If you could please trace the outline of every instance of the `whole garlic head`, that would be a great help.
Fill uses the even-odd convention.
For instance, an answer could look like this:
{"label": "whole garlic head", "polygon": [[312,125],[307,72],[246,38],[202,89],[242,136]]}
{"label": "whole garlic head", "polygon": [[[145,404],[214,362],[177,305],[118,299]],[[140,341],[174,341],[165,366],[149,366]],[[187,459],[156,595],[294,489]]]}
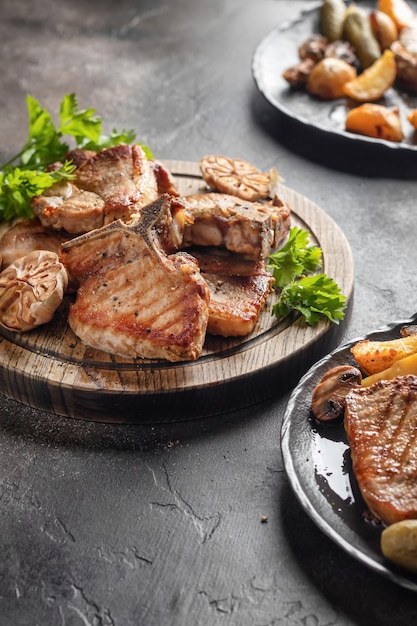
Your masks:
{"label": "whole garlic head", "polygon": [[40,325],[48,323],[61,303],[68,284],[68,276],[67,271],[56,253],[44,250],[36,250],[20,258],[10,265],[0,273],[0,324],[7,329],[17,332],[22,332],[30,330]]}

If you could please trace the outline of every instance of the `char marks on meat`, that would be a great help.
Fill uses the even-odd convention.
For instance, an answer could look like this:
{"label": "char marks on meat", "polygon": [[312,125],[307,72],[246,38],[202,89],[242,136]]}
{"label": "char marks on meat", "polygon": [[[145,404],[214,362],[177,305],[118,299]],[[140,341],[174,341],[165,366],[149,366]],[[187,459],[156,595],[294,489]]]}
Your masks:
{"label": "char marks on meat", "polygon": [[184,198],[186,205],[186,213],[189,219],[189,223],[185,225],[183,246],[209,246],[224,247],[229,251],[243,255],[245,258],[257,261],[266,258],[272,249],[277,247],[287,234],[290,226],[290,211],[287,205],[276,197],[272,203],[264,204],[253,202],[247,202],[230,195],[217,193],[189,195]]}
{"label": "char marks on meat", "polygon": [[388,525],[407,518],[417,518],[417,376],[408,375],[389,380],[382,380],[369,387],[359,387],[351,391],[346,397],[345,416],[345,427],[352,456],[353,469],[363,497],[372,514]]}
{"label": "char marks on meat", "polygon": [[194,258],[183,252],[167,255],[160,245],[160,233],[164,231],[164,223],[170,224],[171,205],[177,201],[167,196],[163,196],[143,209],[140,217],[127,225],[119,220],[103,228],[83,235],[62,246],[61,257],[69,271],[80,283],[75,302],[70,308],[69,323],[74,332],[87,345],[126,357],[163,358],[170,361],[193,360],[200,356],[205,337],[208,319],[209,292]]}
{"label": "char marks on meat", "polygon": [[247,336],[253,331],[261,312],[272,289],[273,279],[271,274],[267,272],[262,261],[249,261],[225,250],[199,249],[191,248],[190,252],[197,259],[202,275],[208,286],[210,292],[209,315],[207,333],[228,337]]}

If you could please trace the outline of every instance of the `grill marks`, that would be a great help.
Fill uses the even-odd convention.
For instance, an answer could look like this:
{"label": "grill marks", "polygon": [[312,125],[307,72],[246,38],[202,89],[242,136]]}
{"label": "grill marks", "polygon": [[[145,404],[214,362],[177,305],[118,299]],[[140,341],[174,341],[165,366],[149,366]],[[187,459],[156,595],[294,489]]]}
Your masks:
{"label": "grill marks", "polygon": [[105,351],[127,357],[164,358],[172,361],[197,359],[201,353],[207,327],[209,294],[207,286],[201,276],[195,259],[185,252],[167,256],[160,247],[160,241],[153,231],[154,227],[170,211],[172,200],[167,195],[158,200],[144,208],[142,218],[127,225],[120,221],[71,241],[62,247],[62,256],[71,273],[81,284],[78,290],[76,300],[69,313],[69,324],[76,334],[87,344]]}
{"label": "grill marks", "polygon": [[353,468],[362,494],[372,513],[388,525],[402,519],[417,517],[417,376],[409,375],[390,380],[381,381],[368,388],[359,388],[350,392],[346,398],[345,427],[352,453]]}

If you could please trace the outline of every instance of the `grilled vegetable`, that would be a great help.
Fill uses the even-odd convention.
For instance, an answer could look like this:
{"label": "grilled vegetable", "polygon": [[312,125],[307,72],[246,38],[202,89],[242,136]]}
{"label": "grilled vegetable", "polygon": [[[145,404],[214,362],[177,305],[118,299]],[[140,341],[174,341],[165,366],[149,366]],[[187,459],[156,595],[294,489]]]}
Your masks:
{"label": "grilled vegetable", "polygon": [[371,12],[369,17],[372,30],[382,50],[389,49],[393,42],[398,39],[398,31],[396,25],[388,14],[377,10]]}
{"label": "grilled vegetable", "polygon": [[347,130],[364,135],[389,141],[400,142],[404,137],[398,107],[391,109],[381,105],[373,103],[365,103],[349,111],[346,117],[345,126]]}
{"label": "grilled vegetable", "polygon": [[399,31],[413,21],[415,17],[414,13],[410,5],[404,0],[378,0],[377,9],[389,15],[395,24],[398,30]]}
{"label": "grilled vegetable", "polygon": [[313,391],[312,397],[311,408],[314,415],[318,420],[324,422],[333,421],[343,416],[346,396],[353,388],[361,384],[362,376],[360,370],[355,367],[347,365],[341,365],[333,368],[326,372],[320,380]]}
{"label": "grilled vegetable", "polygon": [[389,88],[394,84],[396,76],[396,64],[394,54],[391,50],[385,50],[383,54],[370,66],[366,69],[358,76],[344,85],[343,91],[345,95],[359,102],[373,102],[380,99]]}
{"label": "grilled vegetable", "polygon": [[321,9],[321,30],[323,35],[331,42],[342,39],[343,30],[345,17],[347,8],[343,0],[324,0]]}
{"label": "grilled vegetable", "polygon": [[362,9],[352,4],[347,11],[346,16],[344,21],[343,38],[350,42],[354,47],[360,63],[363,69],[365,69],[374,63],[381,56],[381,50],[372,30],[368,14]]}
{"label": "grilled vegetable", "polygon": [[381,535],[381,550],[386,558],[397,565],[413,572],[417,572],[417,519],[409,519],[397,522],[384,529]]}
{"label": "grilled vegetable", "polygon": [[344,85],[348,82],[356,78],[356,69],[345,61],[336,58],[328,57],[316,64],[311,71],[308,77],[306,86],[309,93],[323,100],[330,100],[339,98],[344,96]]}
{"label": "grilled vegetable", "polygon": [[362,371],[367,375],[381,372],[392,366],[395,362],[408,356],[417,354],[417,334],[412,335],[391,340],[383,341],[363,340],[358,342],[351,348],[351,352]]}
{"label": "grilled vegetable", "polygon": [[368,387],[380,380],[391,380],[399,376],[403,376],[411,374],[413,375],[417,375],[417,354],[413,354],[411,355],[396,361],[388,368],[380,372],[376,373],[364,378],[362,382],[362,387]]}

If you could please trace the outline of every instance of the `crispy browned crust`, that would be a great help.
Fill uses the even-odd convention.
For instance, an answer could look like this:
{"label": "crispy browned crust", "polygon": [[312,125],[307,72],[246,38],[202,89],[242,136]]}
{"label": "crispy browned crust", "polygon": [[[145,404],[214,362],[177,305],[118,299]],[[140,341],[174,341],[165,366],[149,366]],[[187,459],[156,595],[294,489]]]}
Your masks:
{"label": "crispy browned crust", "polygon": [[209,293],[206,283],[201,276],[195,259],[185,252],[167,256],[161,249],[157,233],[158,221],[162,220],[174,200],[166,196],[161,199],[146,207],[140,220],[129,225],[119,221],[108,226],[73,240],[62,247],[61,257],[71,273],[81,284],[69,315],[69,323],[74,332],[88,345],[115,354],[127,357],[161,358],[173,361],[196,359],[200,356],[207,329]]}
{"label": "crispy browned crust", "polygon": [[417,518],[417,376],[409,375],[389,380],[382,380],[369,387],[360,387],[350,392],[346,397],[345,420],[345,427],[352,456],[353,469],[364,499],[371,512],[387,525],[408,518]]}

